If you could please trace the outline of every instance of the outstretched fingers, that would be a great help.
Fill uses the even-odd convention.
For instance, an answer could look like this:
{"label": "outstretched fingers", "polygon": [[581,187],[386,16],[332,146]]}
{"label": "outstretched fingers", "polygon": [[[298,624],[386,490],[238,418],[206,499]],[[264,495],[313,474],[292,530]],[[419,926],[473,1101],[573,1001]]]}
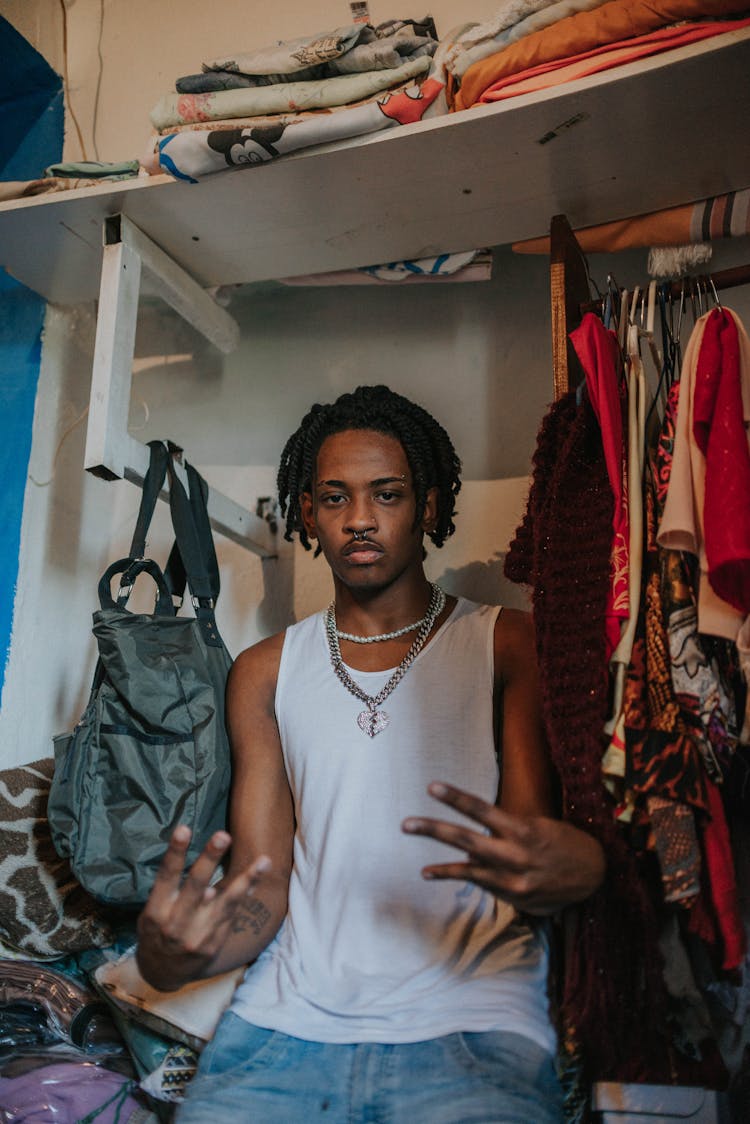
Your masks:
{"label": "outstretched fingers", "polygon": [[453,879],[471,881],[483,887],[508,896],[527,891],[529,859],[528,845],[530,829],[528,823],[465,791],[440,783],[429,785],[428,791],[434,797],[476,823],[476,829],[469,824],[427,817],[408,817],[401,826],[406,833],[429,837],[464,853],[466,859],[432,864],[421,870],[425,879]]}
{"label": "outstretched fingers", "polygon": [[428,787],[428,792],[434,798],[477,822],[492,834],[522,841],[526,826],[522,820],[502,810],[496,805],[463,790],[441,782],[433,782]]}
{"label": "outstretched fingers", "polygon": [[186,859],[191,837],[190,829],[185,825],[179,825],[173,832],[166,852],[159,867],[149,902],[152,911],[168,910],[172,912],[176,902],[185,909],[195,909],[203,898],[214,876],[218,866],[230,846],[231,838],[226,832],[215,832],[191,867],[186,872]]}

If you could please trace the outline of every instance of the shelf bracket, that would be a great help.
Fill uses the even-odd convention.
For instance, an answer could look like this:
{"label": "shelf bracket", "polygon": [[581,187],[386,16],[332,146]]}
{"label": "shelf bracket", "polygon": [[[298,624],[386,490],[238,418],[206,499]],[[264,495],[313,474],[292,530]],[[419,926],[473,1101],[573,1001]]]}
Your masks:
{"label": "shelf bracket", "polygon": [[[232,352],[239,342],[239,327],[232,317],[188,274],[125,216],[117,215],[105,220],[103,234],[103,255],[84,466],[90,473],[105,479],[126,479],[141,486],[149,464],[149,448],[127,433],[141,274],[145,269],[157,294],[223,353]],[[276,558],[279,552],[278,536],[271,521],[242,507],[210,487],[207,504],[211,525],[216,531],[263,558]],[[169,498],[165,489],[160,498]]]}

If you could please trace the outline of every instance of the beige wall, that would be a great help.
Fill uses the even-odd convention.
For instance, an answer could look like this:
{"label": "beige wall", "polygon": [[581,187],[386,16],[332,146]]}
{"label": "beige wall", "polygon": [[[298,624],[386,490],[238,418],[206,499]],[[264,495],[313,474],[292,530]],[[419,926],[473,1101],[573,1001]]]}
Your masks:
{"label": "beige wall", "polygon": [[[149,112],[162,94],[173,90],[175,77],[199,71],[202,60],[336,27],[352,22],[347,0],[290,0],[282,4],[227,0],[209,4],[202,0],[120,0],[65,0],[67,16],[69,102],[77,118],[88,158],[112,161],[137,157],[145,151],[150,133]],[[40,51],[60,74],[64,70],[62,0],[0,0],[0,12]],[[429,7],[440,34],[465,21],[481,22],[497,8],[495,0],[473,0],[465,5],[452,0],[438,0]],[[371,0],[370,19],[376,23],[394,17],[402,10],[380,0]],[[66,159],[82,159],[81,145],[69,118],[65,152]]]}

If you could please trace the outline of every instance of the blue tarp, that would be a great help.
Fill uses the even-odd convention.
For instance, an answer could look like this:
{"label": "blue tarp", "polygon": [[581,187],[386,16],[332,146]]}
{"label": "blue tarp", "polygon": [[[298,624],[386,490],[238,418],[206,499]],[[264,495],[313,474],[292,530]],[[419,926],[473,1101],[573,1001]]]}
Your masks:
{"label": "blue tarp", "polygon": [[[0,270],[0,402],[3,424],[3,439],[0,443],[0,600],[0,686],[3,680],[9,649],[17,575],[22,513],[31,444],[34,408],[41,352],[41,333],[46,302]],[[0,133],[0,180],[25,180],[39,178],[48,165],[61,160],[64,134],[63,81],[32,46],[4,18],[0,17],[0,111],[3,123]]]}

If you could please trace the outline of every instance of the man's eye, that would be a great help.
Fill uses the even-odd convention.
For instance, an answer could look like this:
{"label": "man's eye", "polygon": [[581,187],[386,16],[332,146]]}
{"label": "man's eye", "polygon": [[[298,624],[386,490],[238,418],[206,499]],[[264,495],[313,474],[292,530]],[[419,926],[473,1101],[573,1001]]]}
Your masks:
{"label": "man's eye", "polygon": [[387,501],[391,501],[397,498],[399,494],[393,491],[383,491],[378,494],[378,498]]}
{"label": "man's eye", "polygon": [[344,501],[344,495],[336,493],[338,494],[330,494],[322,497],[322,502],[329,505],[338,505]]}

